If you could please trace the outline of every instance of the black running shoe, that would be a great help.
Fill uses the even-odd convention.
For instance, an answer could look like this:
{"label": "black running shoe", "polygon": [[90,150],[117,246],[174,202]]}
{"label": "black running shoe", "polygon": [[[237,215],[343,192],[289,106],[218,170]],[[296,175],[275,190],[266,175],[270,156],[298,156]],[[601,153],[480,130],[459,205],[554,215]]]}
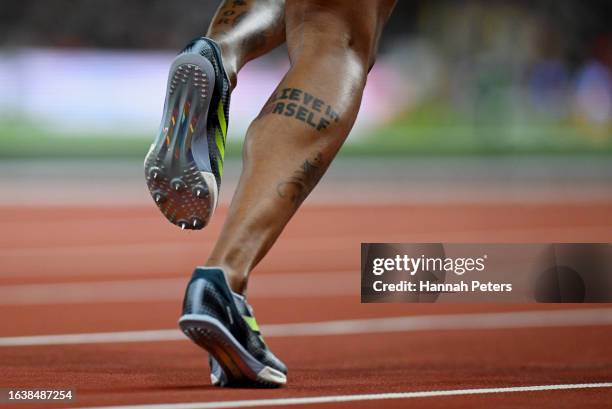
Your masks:
{"label": "black running shoe", "polygon": [[159,133],[146,156],[144,164],[146,181],[152,197],[166,218],[183,229],[201,229],[208,223],[216,207],[222,174],[227,128],[229,119],[230,83],[223,67],[220,50],[215,42],[203,37],[194,40],[175,58],[170,68],[163,114]]}
{"label": "black running shoe", "polygon": [[211,384],[215,386],[225,387],[226,386],[231,386],[229,383],[227,378],[222,368],[218,362],[213,356],[209,354],[209,360],[210,376]]}
{"label": "black running shoe", "polygon": [[287,367],[267,348],[254,317],[252,309],[243,297],[231,291],[223,271],[218,268],[206,268],[200,267],[195,270],[187,288],[183,305],[183,314],[179,321],[180,328],[190,339],[210,353],[211,381],[218,386],[242,386],[277,387],[286,384]]}

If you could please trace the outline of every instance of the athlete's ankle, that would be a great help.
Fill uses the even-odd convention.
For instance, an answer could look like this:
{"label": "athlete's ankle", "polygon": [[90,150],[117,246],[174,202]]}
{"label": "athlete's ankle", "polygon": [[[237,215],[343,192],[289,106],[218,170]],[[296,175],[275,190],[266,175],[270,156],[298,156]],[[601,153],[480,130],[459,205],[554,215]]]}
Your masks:
{"label": "athlete's ankle", "polygon": [[220,267],[224,272],[228,282],[230,289],[237,294],[244,295],[247,285],[248,275],[240,272],[236,269],[232,267],[227,263],[211,259],[205,264],[210,267]]}
{"label": "athlete's ankle", "polygon": [[237,55],[233,51],[234,47],[227,41],[222,38],[220,39],[213,36],[209,38],[211,38],[219,47],[221,51],[223,66],[226,73],[230,82],[231,88],[233,90],[237,84],[238,60]]}
{"label": "athlete's ankle", "polygon": [[245,276],[237,274],[230,274],[226,273],[229,284],[232,291],[238,294],[243,295],[245,294],[247,285],[247,279]]}

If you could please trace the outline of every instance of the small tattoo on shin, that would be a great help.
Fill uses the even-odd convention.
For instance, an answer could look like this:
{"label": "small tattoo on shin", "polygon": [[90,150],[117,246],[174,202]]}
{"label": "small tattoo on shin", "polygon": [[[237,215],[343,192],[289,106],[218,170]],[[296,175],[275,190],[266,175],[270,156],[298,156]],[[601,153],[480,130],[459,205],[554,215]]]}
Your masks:
{"label": "small tattoo on shin", "polygon": [[277,192],[280,198],[288,198],[296,209],[304,201],[320,179],[325,171],[326,167],[323,162],[323,155],[319,152],[313,159],[304,161],[300,167],[291,177],[277,185]]}
{"label": "small tattoo on shin", "polygon": [[222,31],[230,27],[235,27],[247,14],[249,10],[242,10],[243,7],[248,6],[247,0],[233,0],[231,1],[226,1],[222,8],[219,10],[217,18],[214,22],[215,25],[220,26],[227,26],[225,27],[217,27]]}

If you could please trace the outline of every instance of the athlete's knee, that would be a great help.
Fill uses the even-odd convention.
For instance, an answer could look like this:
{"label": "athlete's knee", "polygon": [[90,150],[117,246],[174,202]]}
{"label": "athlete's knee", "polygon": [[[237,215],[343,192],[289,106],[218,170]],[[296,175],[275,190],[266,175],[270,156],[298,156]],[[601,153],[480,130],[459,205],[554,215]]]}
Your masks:
{"label": "athlete's knee", "polygon": [[[321,34],[312,34],[305,40],[309,42],[308,45],[299,49],[296,54],[308,55],[308,58],[315,58],[321,60],[327,59],[332,60],[340,59],[352,64],[358,64],[367,69],[372,58],[373,43],[374,39],[370,33],[365,32],[349,27],[337,28],[328,32],[321,31]],[[290,53],[294,50],[290,49]]]}
{"label": "athlete's knee", "polygon": [[330,2],[326,0],[310,0],[306,1],[292,1],[287,3],[286,12],[287,41],[291,61],[297,60],[306,55],[310,58],[334,57],[347,58],[352,62],[356,62],[363,66],[366,74],[374,64],[378,41],[382,27],[388,16],[387,5],[382,6],[385,1],[363,0],[355,0],[356,5],[348,7],[344,2]]}
{"label": "athlete's knee", "polygon": [[332,41],[332,46],[345,50],[347,57],[351,59],[362,66],[366,73],[370,71],[376,60],[376,54],[378,46],[379,29],[374,25],[361,24],[347,27],[344,32],[336,33],[337,41]]}

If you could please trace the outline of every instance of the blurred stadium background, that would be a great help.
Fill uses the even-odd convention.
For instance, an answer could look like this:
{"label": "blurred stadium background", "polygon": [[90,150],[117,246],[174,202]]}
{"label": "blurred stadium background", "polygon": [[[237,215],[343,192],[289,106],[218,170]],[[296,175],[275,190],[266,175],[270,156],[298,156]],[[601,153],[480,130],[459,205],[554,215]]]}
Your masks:
{"label": "blurred stadium background", "polygon": [[[369,77],[358,121],[339,157],[309,201],[406,203],[504,201],[612,201],[612,58],[611,2],[603,1],[436,1],[400,1],[383,35],[378,60]],[[107,0],[61,0],[45,1],[25,0],[0,4],[0,184],[4,190],[0,203],[15,204],[150,204],[142,178],[141,161],[159,125],[168,67],[176,52],[193,37],[203,34],[219,2],[202,0]],[[246,129],[289,66],[283,47],[253,62],[242,71],[232,100],[228,157],[221,200],[227,204],[240,171],[241,144]]]}
{"label": "blurred stadium background", "polygon": [[[370,76],[357,125],[342,154],[362,154],[403,155],[553,153],[612,153],[612,4],[607,1],[438,1],[400,1],[384,34],[379,58]],[[175,53],[190,39],[205,32],[218,2],[198,0],[111,0],[102,2],[90,0],[21,1],[0,4],[0,158],[31,157],[126,157],[141,158],[157,129],[162,106],[167,69]],[[239,156],[241,141],[247,126],[280,79],[288,65],[285,50],[281,49],[248,65],[242,73],[232,102],[230,131],[232,144],[228,155]]]}

